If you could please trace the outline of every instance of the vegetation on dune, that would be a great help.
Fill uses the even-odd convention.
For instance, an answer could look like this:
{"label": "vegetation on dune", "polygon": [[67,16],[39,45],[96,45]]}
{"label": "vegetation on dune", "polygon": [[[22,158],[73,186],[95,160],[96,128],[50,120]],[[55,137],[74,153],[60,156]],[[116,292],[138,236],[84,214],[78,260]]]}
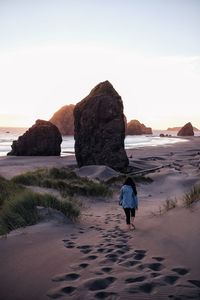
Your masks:
{"label": "vegetation on dune", "polygon": [[11,181],[9,181],[5,179],[2,177],[0,177],[0,209],[4,202],[5,200],[9,200],[11,195],[21,192],[24,188]]}
{"label": "vegetation on dune", "polygon": [[184,207],[188,208],[190,207],[197,202],[200,201],[200,185],[195,185],[187,192],[184,195],[179,202],[176,198],[172,199],[168,198],[159,209],[159,213],[160,215],[174,208],[179,207]]}
{"label": "vegetation on dune", "polygon": [[61,200],[49,194],[41,194],[35,193],[29,190],[25,190],[18,193],[14,193],[10,196],[9,201],[5,201],[0,212],[0,234],[5,234],[12,230],[17,228],[35,224],[40,218],[38,213],[37,206],[39,206],[56,209],[61,212],[70,219],[74,220],[80,215],[80,210],[78,206],[74,201],[70,201],[69,199],[65,199]]}
{"label": "vegetation on dune", "polygon": [[198,201],[200,201],[200,185],[196,185],[192,187],[189,191],[190,192],[185,193],[184,198],[183,196],[183,200],[184,206],[189,207],[193,204]]}
{"label": "vegetation on dune", "polygon": [[176,207],[177,207],[177,200],[176,198],[172,199],[168,198],[168,200],[167,198],[163,205],[163,208],[160,209],[161,213],[164,212],[166,212]]}
{"label": "vegetation on dune", "polygon": [[[23,174],[15,177],[11,180],[7,180],[1,177],[0,178],[0,234],[4,234],[14,229],[28,225],[35,224],[40,218],[37,207],[40,206],[55,209],[61,212],[70,219],[74,220],[80,215],[80,204],[77,199],[70,197],[75,195],[92,196],[99,196],[104,197],[113,195],[111,191],[107,185],[98,181],[93,181],[86,178],[80,178],[73,171],[68,168],[63,168],[59,169],[55,168],[49,169],[40,169],[36,171]],[[29,185],[51,188],[59,190],[63,198],[61,199],[49,194],[40,194],[30,191],[26,186],[31,186]]]}
{"label": "vegetation on dune", "polygon": [[89,196],[101,196],[105,197],[107,196],[111,196],[112,193],[107,185],[98,181],[93,181],[86,178],[82,178],[77,176],[74,172],[69,169],[65,168],[58,169],[53,167],[52,169],[41,169],[33,172],[29,172],[16,176],[11,180],[15,183],[26,185],[34,185],[44,187],[51,188],[59,190],[62,196],[72,196],[76,195]]}

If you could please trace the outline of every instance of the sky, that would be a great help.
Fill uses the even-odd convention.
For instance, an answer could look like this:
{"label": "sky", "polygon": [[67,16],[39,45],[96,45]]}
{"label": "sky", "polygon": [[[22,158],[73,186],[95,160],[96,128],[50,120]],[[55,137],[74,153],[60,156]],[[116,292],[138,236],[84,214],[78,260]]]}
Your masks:
{"label": "sky", "polygon": [[67,104],[76,104],[89,94],[92,88],[102,81],[109,80],[113,86],[122,98],[124,106],[124,112],[128,120],[136,119],[154,129],[164,129],[175,126],[182,126],[190,121],[195,126],[200,128],[200,115],[199,111],[200,93],[200,0],[194,0],[70,0],[0,0],[0,126],[32,126],[38,118],[48,120],[58,109]]}

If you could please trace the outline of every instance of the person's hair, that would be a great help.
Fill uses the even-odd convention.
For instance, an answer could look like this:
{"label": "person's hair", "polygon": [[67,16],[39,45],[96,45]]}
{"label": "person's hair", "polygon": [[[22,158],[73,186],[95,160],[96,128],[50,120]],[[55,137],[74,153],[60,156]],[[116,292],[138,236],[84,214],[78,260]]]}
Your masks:
{"label": "person's hair", "polygon": [[126,178],[126,179],[124,183],[124,185],[128,185],[132,187],[134,194],[137,195],[137,192],[135,183],[131,177],[130,177]]}

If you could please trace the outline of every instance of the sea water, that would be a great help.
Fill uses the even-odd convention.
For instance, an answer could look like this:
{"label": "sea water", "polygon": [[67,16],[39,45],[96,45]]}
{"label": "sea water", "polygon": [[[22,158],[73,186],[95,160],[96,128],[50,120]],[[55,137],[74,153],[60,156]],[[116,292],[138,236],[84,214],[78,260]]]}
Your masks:
{"label": "sea water", "polygon": [[[130,136],[130,135],[126,136],[125,141],[125,149],[144,147],[150,146],[151,147],[171,144],[183,141],[186,141],[182,138],[177,138],[177,132],[168,131],[164,131],[155,130],[152,135],[135,135]],[[28,128],[19,128],[11,127],[13,128],[4,127],[0,127],[0,156],[6,156],[9,151],[11,151],[11,145],[13,141],[18,139],[18,137],[24,133]],[[63,140],[61,146],[61,155],[64,156],[74,154],[74,136],[63,136]],[[170,137],[159,137],[160,133],[171,135]],[[200,137],[200,131],[194,133]]]}

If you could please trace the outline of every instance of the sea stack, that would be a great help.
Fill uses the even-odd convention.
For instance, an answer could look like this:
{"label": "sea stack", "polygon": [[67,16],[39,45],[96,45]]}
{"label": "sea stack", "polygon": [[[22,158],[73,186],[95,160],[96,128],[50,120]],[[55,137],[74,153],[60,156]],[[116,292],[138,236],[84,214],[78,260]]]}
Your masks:
{"label": "sea stack", "polygon": [[62,135],[74,135],[74,117],[73,113],[75,105],[71,104],[70,105],[66,105],[62,107],[56,112],[54,114],[50,120],[49,121],[58,127],[59,130]]}
{"label": "sea stack", "polygon": [[146,127],[145,125],[141,123],[137,120],[130,120],[132,121],[128,122],[126,132],[127,135],[137,135],[148,134],[152,134],[152,129],[150,127]]}
{"label": "sea stack", "polygon": [[75,152],[78,165],[80,167],[88,165],[106,165],[116,170],[124,171],[128,165],[128,159],[124,148],[125,130],[125,120],[123,112],[123,103],[121,98],[108,80],[104,82],[100,83],[92,90],[88,96],[78,103],[76,105],[74,111],[74,128],[75,148]]}
{"label": "sea stack", "polygon": [[37,120],[35,124],[30,128],[21,136],[19,137],[17,141],[13,141],[12,150],[6,155],[23,156],[59,156],[61,151],[61,147],[62,137],[57,127],[48,121],[41,120]]}
{"label": "sea stack", "polygon": [[194,136],[194,133],[192,124],[190,122],[186,124],[179,130],[180,131],[176,134],[179,136]]}

